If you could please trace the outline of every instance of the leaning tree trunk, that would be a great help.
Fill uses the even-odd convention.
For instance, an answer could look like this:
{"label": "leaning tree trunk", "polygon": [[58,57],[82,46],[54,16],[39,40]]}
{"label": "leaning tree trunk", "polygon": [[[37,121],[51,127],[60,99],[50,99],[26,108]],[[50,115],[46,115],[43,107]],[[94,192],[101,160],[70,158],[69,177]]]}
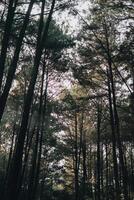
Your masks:
{"label": "leaning tree trunk", "polygon": [[39,66],[42,54],[43,49],[44,47],[44,43],[46,42],[48,31],[52,16],[54,7],[55,5],[55,0],[53,0],[51,6],[51,7],[43,33],[41,32],[42,28],[39,24],[39,32],[38,36],[37,45],[33,68],[30,82],[26,97],[24,104],[23,116],[22,117],[21,125],[18,138],[17,144],[16,151],[13,158],[8,179],[7,191],[5,191],[5,196],[4,200],[10,200],[12,199],[17,200],[18,198],[18,193],[17,195],[19,179],[21,173],[22,163],[23,152],[25,139],[28,123],[29,115],[31,107],[34,91],[34,89],[38,73]]}
{"label": "leaning tree trunk", "polygon": [[[14,77],[17,67],[17,65],[18,61],[21,48],[23,40],[25,34],[26,28],[28,24],[30,15],[33,5],[35,1],[36,0],[31,0],[25,17],[20,33],[17,41],[15,50],[13,58],[11,62],[11,64],[8,71],[6,82],[2,93],[0,97],[0,122],[1,120],[3,115],[7,100],[9,93]],[[1,61],[4,62],[6,61]]]}
{"label": "leaning tree trunk", "polygon": [[0,196],[3,197],[3,193],[6,188],[6,184],[9,171],[11,160],[13,155],[14,143],[15,136],[16,130],[16,126],[14,123],[13,130],[11,141],[11,145],[8,159],[6,171],[5,176],[3,181],[3,185],[0,191]]}
{"label": "leaning tree trunk", "polygon": [[8,11],[6,20],[4,33],[2,41],[1,49],[0,62],[0,94],[2,91],[2,82],[5,66],[6,59],[8,46],[11,33],[11,29],[13,24],[13,21],[15,13],[16,7],[18,0],[10,0],[9,3],[8,7]]}
{"label": "leaning tree trunk", "polygon": [[[30,178],[28,186],[27,199],[28,200],[34,200],[36,192],[35,184],[36,180],[36,177],[38,165],[39,160],[38,162],[39,155],[38,154],[38,149],[40,149],[40,129],[42,118],[42,111],[43,91],[44,79],[45,71],[45,67],[43,64],[43,71],[41,81],[41,85],[39,103],[38,114],[38,118],[36,134],[36,138],[35,147],[33,153],[33,157],[32,164],[30,172]],[[42,3],[41,16],[40,21],[41,19],[41,29],[43,26],[44,14],[45,2],[44,0]],[[40,32],[41,34],[42,30],[42,28]],[[44,62],[45,64],[45,59]]]}

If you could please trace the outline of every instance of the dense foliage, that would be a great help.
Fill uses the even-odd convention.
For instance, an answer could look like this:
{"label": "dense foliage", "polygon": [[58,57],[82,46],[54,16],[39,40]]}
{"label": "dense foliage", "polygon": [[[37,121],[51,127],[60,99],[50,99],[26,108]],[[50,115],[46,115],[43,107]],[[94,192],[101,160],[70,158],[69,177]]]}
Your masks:
{"label": "dense foliage", "polygon": [[134,74],[134,0],[119,1],[105,0],[76,0],[28,0],[2,0],[0,4],[0,199],[5,200],[99,200],[134,200],[134,194]]}

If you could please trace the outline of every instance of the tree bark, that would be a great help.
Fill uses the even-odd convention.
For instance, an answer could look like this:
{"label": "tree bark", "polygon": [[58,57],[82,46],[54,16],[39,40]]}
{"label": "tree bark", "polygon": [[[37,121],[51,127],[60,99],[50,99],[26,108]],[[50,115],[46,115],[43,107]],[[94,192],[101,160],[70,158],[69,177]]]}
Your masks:
{"label": "tree bark", "polygon": [[[41,115],[41,118],[39,126],[41,127],[40,130],[39,148],[37,163],[37,167],[35,177],[35,181],[34,188],[33,192],[34,192],[33,196],[33,200],[36,198],[37,189],[39,181],[40,169],[41,160],[42,148],[43,137],[43,133],[45,133],[44,128],[44,127],[46,125],[46,116],[47,102],[47,96],[48,80],[48,69],[46,69],[46,83],[44,95],[44,105],[43,102],[43,91],[44,79],[46,64],[44,60],[44,63],[42,77],[41,89],[40,102],[39,111]],[[44,121],[45,123],[45,125],[44,125]]]}
{"label": "tree bark", "polygon": [[118,116],[116,100],[115,88],[113,74],[112,66],[111,49],[110,51],[109,37],[106,23],[106,21],[104,25],[105,31],[106,46],[107,50],[107,57],[109,76],[109,80],[111,87],[111,92],[112,96],[111,101],[113,108],[114,123],[114,127],[116,136],[117,146],[118,144],[119,155],[119,159],[121,167],[122,174],[123,186],[123,191],[125,200],[129,200],[128,191],[128,180],[126,167],[124,163],[124,153],[123,153],[121,140],[120,133],[120,127],[119,116]]}
{"label": "tree bark", "polygon": [[112,145],[113,155],[114,171],[115,186],[116,194],[116,199],[119,200],[120,200],[120,194],[119,179],[118,169],[117,160],[116,145],[116,139],[115,128],[115,124],[113,110],[112,104],[111,89],[109,76],[109,72],[107,69],[108,87],[108,91],[109,105],[110,117],[112,137]]}
{"label": "tree bark", "polygon": [[77,116],[77,111],[75,111],[75,167],[74,171],[75,175],[75,200],[78,200],[78,197],[79,193],[78,195],[79,191],[79,185],[78,170],[78,133],[77,128],[78,130],[77,125],[78,127],[77,123],[77,119],[78,121]]}
{"label": "tree bark", "polygon": [[101,175],[100,171],[101,169],[100,154],[100,133],[101,119],[101,109],[99,104],[98,103],[97,114],[97,200],[101,200],[101,193],[100,189],[101,183],[101,179],[100,175]]}
{"label": "tree bark", "polygon": [[[3,115],[7,100],[10,89],[13,81],[17,66],[18,61],[21,48],[23,40],[25,34],[26,28],[28,24],[30,15],[33,5],[35,1],[36,0],[31,0],[25,17],[20,33],[16,44],[16,47],[13,58],[11,62],[11,64],[9,68],[7,76],[5,85],[2,93],[0,97],[0,122],[1,120]],[[6,61],[2,61],[2,66],[4,66],[4,62]],[[5,59],[4,57],[3,59]],[[2,74],[1,76],[3,76]],[[2,73],[3,75],[3,72]],[[2,77],[1,78],[2,80]]]}
{"label": "tree bark", "polygon": [[51,7],[43,33],[42,32],[42,21],[39,26],[39,30],[37,42],[36,55],[35,54],[34,64],[33,68],[30,82],[26,97],[24,104],[24,108],[23,113],[20,130],[19,133],[17,145],[13,160],[12,161],[12,166],[9,174],[8,181],[8,188],[6,192],[5,193],[5,199],[3,200],[8,200],[12,199],[17,200],[18,198],[17,192],[18,188],[17,186],[18,186],[19,179],[22,166],[22,162],[24,145],[25,138],[28,124],[29,115],[31,107],[34,91],[34,89],[37,77],[39,66],[42,54],[43,49],[44,47],[44,43],[46,42],[48,31],[52,16],[54,7],[55,5],[55,0],[53,0],[51,6]]}
{"label": "tree bark", "polygon": [[16,5],[18,1],[19,0],[10,0],[9,3],[8,7],[8,11],[6,20],[4,33],[2,43],[1,49],[0,62],[0,94],[2,91],[2,82],[5,66],[6,57],[7,53],[8,45],[11,33],[11,29],[13,24],[13,20],[15,13]]}

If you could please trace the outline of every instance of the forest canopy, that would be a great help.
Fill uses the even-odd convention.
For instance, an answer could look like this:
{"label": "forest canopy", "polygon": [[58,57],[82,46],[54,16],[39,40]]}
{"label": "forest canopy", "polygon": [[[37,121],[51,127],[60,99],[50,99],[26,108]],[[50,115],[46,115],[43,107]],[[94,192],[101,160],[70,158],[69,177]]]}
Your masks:
{"label": "forest canopy", "polygon": [[128,0],[77,0],[1,0],[0,5],[0,200],[103,200],[134,200],[134,195],[134,0]]}

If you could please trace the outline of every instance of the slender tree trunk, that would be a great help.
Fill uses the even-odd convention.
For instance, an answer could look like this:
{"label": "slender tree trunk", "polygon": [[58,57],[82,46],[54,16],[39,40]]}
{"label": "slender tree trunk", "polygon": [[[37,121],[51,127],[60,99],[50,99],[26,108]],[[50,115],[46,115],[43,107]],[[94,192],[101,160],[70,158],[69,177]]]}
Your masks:
{"label": "slender tree trunk", "polygon": [[75,200],[78,200],[79,190],[79,184],[78,181],[79,183],[78,174],[78,136],[77,125],[78,127],[77,122],[77,113],[75,110],[75,171],[74,169],[75,177]]}
{"label": "slender tree trunk", "polygon": [[10,0],[9,3],[8,7],[8,11],[6,20],[4,33],[2,43],[1,49],[0,62],[0,94],[2,91],[2,82],[4,71],[6,58],[8,46],[9,41],[11,33],[11,27],[12,29],[14,14],[15,16],[16,5],[18,1],[19,0]]}
{"label": "slender tree trunk", "polygon": [[115,90],[113,80],[112,68],[110,64],[110,75],[111,85],[113,96],[113,106],[114,110],[115,124],[117,138],[117,142],[119,151],[119,158],[122,172],[123,186],[123,191],[125,200],[129,200],[128,193],[128,183],[127,185],[128,180],[127,182],[128,179],[126,167],[124,161],[124,155],[123,151],[122,146],[120,135],[120,127],[118,114],[116,106],[116,101]]}
{"label": "slender tree trunk", "polygon": [[120,133],[120,126],[118,114],[117,110],[116,99],[115,89],[114,82],[112,66],[112,61],[110,47],[109,41],[109,37],[106,23],[105,26],[105,34],[107,49],[107,59],[109,71],[109,81],[111,86],[111,90],[112,96],[111,101],[113,108],[114,123],[114,127],[116,136],[116,139],[119,151],[119,159],[121,167],[122,173],[123,187],[123,191],[125,200],[129,200],[128,191],[128,186],[127,182],[128,178],[127,175],[127,171],[124,162],[124,155],[123,153],[121,140]]}
{"label": "slender tree trunk", "polygon": [[[130,170],[131,168],[130,176],[131,174],[130,181],[130,192],[132,193],[134,190],[134,184],[132,183],[134,183],[133,179],[134,175],[134,164],[133,166],[134,161],[134,157],[133,153],[134,147],[133,149],[133,144],[132,142],[130,149],[131,153],[130,154]],[[132,177],[132,178],[131,179],[131,177]]]}
{"label": "slender tree trunk", "polygon": [[12,199],[17,200],[18,198],[17,192],[18,188],[17,187],[19,183],[20,174],[22,166],[22,162],[24,145],[25,139],[28,123],[29,115],[31,107],[34,91],[34,89],[37,77],[39,66],[42,54],[43,49],[44,47],[44,43],[46,42],[48,31],[52,16],[54,7],[55,5],[55,0],[52,1],[52,2],[50,11],[48,17],[43,33],[41,32],[42,28],[42,20],[39,26],[39,31],[38,35],[36,52],[33,69],[29,86],[26,97],[24,105],[24,109],[21,123],[16,150],[14,157],[12,161],[12,165],[8,179],[8,188],[6,192],[5,193],[5,199],[3,200],[8,200]]}
{"label": "slender tree trunk", "polygon": [[[38,167],[41,157],[41,155],[38,155],[42,146],[40,147],[40,139],[42,143],[42,137],[40,135],[41,124],[42,118],[42,111],[43,95],[43,90],[44,80],[45,70],[45,66],[43,65],[42,79],[41,82],[41,88],[39,102],[38,119],[36,135],[36,143],[33,155],[33,160],[31,170],[29,183],[28,190],[27,200],[33,200],[35,199],[36,189],[38,188],[34,186],[39,184],[36,184],[37,180],[36,180],[37,175]],[[45,6],[45,1],[42,2],[41,17],[41,23],[43,23],[44,10]],[[45,59],[44,62],[45,64]],[[39,152],[38,151],[39,148]],[[42,30],[41,31],[42,33]]]}
{"label": "slender tree trunk", "polygon": [[101,119],[101,110],[100,105],[98,105],[97,114],[97,200],[101,200],[101,194],[100,187],[101,183],[100,180],[101,182],[100,172],[101,168],[100,157],[100,133]]}
{"label": "slender tree trunk", "polygon": [[[31,1],[28,8],[23,24],[21,30],[16,44],[16,48],[14,54],[11,64],[9,68],[7,77],[5,85],[2,93],[0,97],[0,122],[1,120],[3,115],[7,100],[10,89],[13,81],[17,66],[18,61],[21,48],[23,40],[25,34],[26,28],[28,24],[31,11],[35,0],[31,0]],[[2,80],[3,75],[3,71],[1,77]],[[4,63],[6,61],[1,61]],[[4,66],[3,64],[1,65]]]}
{"label": "slender tree trunk", "polygon": [[34,100],[35,101],[32,106],[31,110],[31,114],[30,114],[28,126],[27,131],[26,140],[24,148],[24,161],[22,167],[21,177],[19,182],[19,186],[17,187],[22,188],[20,187],[24,184],[26,177],[26,167],[28,163],[28,159],[30,150],[32,144],[33,138],[36,132],[35,127],[35,123],[33,128],[32,126],[31,128],[31,124],[33,115],[33,108],[36,103],[35,97]]}
{"label": "slender tree trunk", "polygon": [[92,181],[92,146],[93,145],[89,144],[89,149],[87,149],[87,154],[88,152],[87,157],[87,178],[88,182],[90,189],[89,187],[90,193],[90,197],[93,198],[93,187],[91,179]]}
{"label": "slender tree trunk", "polygon": [[35,144],[32,156],[31,168],[30,170],[29,181],[27,195],[27,200],[33,200],[33,190],[35,179],[36,166],[37,162],[38,149],[39,141],[39,133],[38,128],[37,126],[36,135]]}
{"label": "slender tree trunk", "polygon": [[[33,137],[35,134],[35,126],[32,131],[31,130],[32,134],[30,138],[25,147],[25,148],[24,163],[23,163],[21,176],[19,182],[18,188],[21,188],[22,186],[25,182],[25,181],[27,174],[26,168],[28,164],[28,159],[30,150],[32,143]],[[17,191],[19,192],[19,199],[23,199],[23,197],[21,191]],[[24,187],[25,189],[25,186]]]}
{"label": "slender tree trunk", "polygon": [[40,121],[40,134],[39,147],[38,158],[37,163],[37,167],[35,176],[35,180],[34,189],[33,200],[36,198],[37,189],[39,181],[40,169],[41,160],[42,148],[43,137],[43,133],[45,133],[44,128],[44,121],[46,126],[46,117],[47,101],[47,96],[48,80],[48,69],[46,69],[46,83],[44,97],[44,105],[43,102],[43,88],[44,82],[45,70],[46,66],[45,65],[45,61],[44,63],[42,77],[41,89],[40,102],[40,110],[39,108],[42,117]]}
{"label": "slender tree trunk", "polygon": [[108,193],[109,187],[109,169],[108,156],[108,145],[106,142],[105,146],[106,158],[106,179],[105,177],[106,181],[106,189],[105,194],[106,192],[105,196],[106,194],[106,200],[110,199],[109,198],[109,191]]}
{"label": "slender tree trunk", "polygon": [[107,69],[108,83],[108,94],[109,102],[110,118],[111,123],[112,139],[112,145],[113,155],[114,171],[115,186],[116,194],[116,199],[119,200],[120,200],[120,194],[119,179],[118,169],[117,160],[116,145],[116,141],[115,128],[115,124],[113,112],[112,101],[111,93],[111,89],[109,76],[109,72]]}
{"label": "slender tree trunk", "polygon": [[11,160],[13,155],[13,151],[14,147],[13,149],[14,145],[14,142],[16,130],[16,125],[14,125],[13,128],[13,132],[11,144],[9,156],[7,168],[6,173],[6,179],[8,176],[9,171]]}
{"label": "slender tree trunk", "polygon": [[103,142],[101,145],[101,152],[100,150],[101,156],[101,168],[100,172],[101,182],[101,194],[103,197],[104,193],[104,162],[103,155],[104,157],[103,152]]}
{"label": "slender tree trunk", "polygon": [[85,200],[86,190],[86,186],[87,172],[86,157],[86,133],[83,133],[83,140],[82,149],[83,163],[83,184],[82,182],[83,186],[82,190],[84,191],[82,191],[83,195],[83,200]]}
{"label": "slender tree trunk", "polygon": [[82,149],[82,165],[83,169],[81,170],[83,170],[82,185],[82,197],[80,197],[84,200],[85,198],[86,192],[86,188],[87,172],[87,167],[86,162],[87,158],[86,160],[87,155],[86,142],[86,133],[84,129],[83,130],[84,118],[84,110],[82,110],[80,125],[80,131],[81,141],[82,139],[81,143],[83,144],[80,144],[80,149]]}
{"label": "slender tree trunk", "polygon": [[9,171],[12,157],[13,156],[14,144],[15,134],[16,130],[16,126],[14,124],[13,128],[13,132],[11,141],[11,145],[9,155],[8,161],[7,165],[6,172],[3,182],[3,186],[1,191],[0,196],[3,197],[4,190],[6,190],[6,184]]}

